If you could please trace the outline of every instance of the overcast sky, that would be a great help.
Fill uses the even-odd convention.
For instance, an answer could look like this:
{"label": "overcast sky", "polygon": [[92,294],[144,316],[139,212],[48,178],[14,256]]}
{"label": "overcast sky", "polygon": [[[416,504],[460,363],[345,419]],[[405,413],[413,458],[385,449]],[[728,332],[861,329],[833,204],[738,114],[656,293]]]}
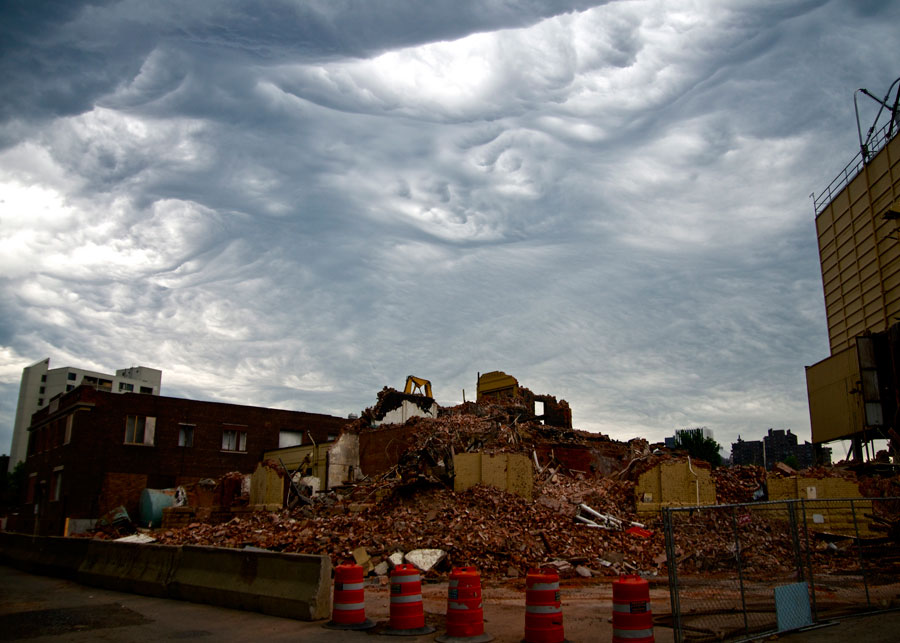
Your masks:
{"label": "overcast sky", "polygon": [[477,373],[503,369],[536,393],[550,393],[571,403],[575,427],[622,438],[661,439],[680,427],[707,426],[726,447],[739,436],[757,440],[772,426],[810,438],[804,367],[829,356],[811,194],[820,192],[858,151],[852,92],[862,86],[881,96],[900,73],[900,2],[850,0],[648,0],[593,2],[586,0],[351,0],[232,2],[6,0],[0,12],[0,452],[8,452],[22,368],[38,360],[108,372],[134,365],[160,368],[164,395],[345,415],[372,405],[382,386],[402,387],[408,374],[429,378],[442,406],[474,398]]}

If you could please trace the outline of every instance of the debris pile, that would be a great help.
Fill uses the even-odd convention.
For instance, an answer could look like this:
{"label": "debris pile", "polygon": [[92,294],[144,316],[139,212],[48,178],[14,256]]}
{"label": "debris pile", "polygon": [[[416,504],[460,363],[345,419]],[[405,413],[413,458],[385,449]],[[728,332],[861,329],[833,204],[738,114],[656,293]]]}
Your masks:
{"label": "debris pile", "polygon": [[[684,457],[638,439],[625,443],[570,428],[544,424],[520,397],[511,396],[439,409],[438,417],[412,417],[402,427],[402,447],[381,471],[362,468],[364,476],[278,511],[254,511],[246,504],[248,476],[228,473],[215,487],[215,502],[224,509],[204,520],[198,513],[188,525],[155,530],[152,535],[162,544],[194,544],[265,549],[329,555],[335,564],[355,559],[367,572],[384,576],[393,565],[414,561],[428,578],[444,578],[453,566],[476,565],[485,577],[518,577],[536,565],[554,565],[562,577],[615,575],[635,571],[652,575],[666,572],[665,539],[660,514],[636,514],[636,489],[644,472]],[[747,574],[785,572],[794,562],[789,522],[771,511],[700,509],[678,513],[674,546],[681,574],[733,570],[738,555]],[[530,496],[525,497],[480,484],[454,493],[454,456],[474,452],[485,454],[519,453],[533,463]],[[763,499],[768,473],[758,466],[713,469],[717,503],[733,505]],[[373,437],[372,422],[401,399],[416,397],[386,388],[378,394],[378,403],[348,425],[347,432]],[[868,496],[900,495],[900,479],[861,480],[860,488]],[[836,547],[815,540],[815,556],[828,565],[854,564],[851,556],[841,557]],[[813,477],[852,476],[852,472],[814,468],[800,474]],[[692,467],[710,470],[707,463],[693,460]],[[734,523],[739,523],[739,544],[735,540]],[[377,429],[391,440],[390,428]],[[787,467],[774,475],[789,475]]]}

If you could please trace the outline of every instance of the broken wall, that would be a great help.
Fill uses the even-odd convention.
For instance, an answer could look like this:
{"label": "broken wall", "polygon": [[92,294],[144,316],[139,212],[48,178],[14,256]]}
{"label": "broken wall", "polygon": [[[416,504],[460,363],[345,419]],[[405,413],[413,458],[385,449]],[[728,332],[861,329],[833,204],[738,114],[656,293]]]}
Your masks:
{"label": "broken wall", "polygon": [[544,424],[557,427],[571,429],[572,427],[572,414],[571,409],[566,400],[557,401],[556,397],[551,395],[535,395],[533,400],[543,402],[543,413],[542,417]]}
{"label": "broken wall", "polygon": [[459,492],[479,484],[483,484],[516,494],[531,501],[533,491],[533,470],[531,461],[526,455],[510,453],[493,454],[473,453],[454,454],[454,491]]}
{"label": "broken wall", "polygon": [[[784,477],[770,475],[767,479],[768,496],[770,500],[804,499],[810,501],[806,506],[806,520],[808,528],[813,531],[850,536],[855,537],[858,527],[860,536],[867,537],[879,535],[871,530],[869,521],[863,515],[873,513],[872,501],[864,499],[855,480],[843,478],[815,478],[798,476]],[[854,499],[852,508],[850,502],[826,502],[838,499]],[[854,509],[856,513],[856,522],[854,522]]]}
{"label": "broken wall", "polygon": [[280,471],[262,461],[251,476],[250,483],[250,505],[272,505],[283,506],[285,490],[284,477]]}
{"label": "broken wall", "polygon": [[344,431],[332,445],[328,452],[327,488],[331,488],[356,479],[361,474],[360,459],[360,435],[349,431]]}
{"label": "broken wall", "polygon": [[628,448],[621,443],[607,441],[588,444],[561,444],[555,443],[534,445],[540,466],[544,466],[555,460],[566,467],[569,471],[589,475],[609,475],[622,469],[622,463]]}
{"label": "broken wall", "polygon": [[270,459],[276,461],[281,460],[290,472],[300,469],[301,474],[305,476],[310,475],[320,479],[324,483],[327,477],[328,463],[328,452],[333,442],[314,445],[299,445],[265,452],[263,456],[264,461]]}
{"label": "broken wall", "polygon": [[364,475],[373,476],[384,472],[390,469],[398,463],[401,454],[414,445],[416,434],[422,431],[422,427],[411,425],[384,425],[379,427],[366,429],[359,434],[358,455],[360,472]]}
{"label": "broken wall", "polygon": [[639,513],[658,512],[662,506],[699,506],[716,504],[716,492],[710,469],[699,465],[695,462],[690,463],[686,460],[668,460],[660,463],[640,475],[635,486],[635,496],[636,508]]}
{"label": "broken wall", "polygon": [[430,400],[430,398],[424,398],[424,400],[416,401],[405,399],[401,401],[399,406],[389,411],[385,412],[383,418],[373,421],[373,426],[379,426],[383,424],[403,424],[412,417],[420,417],[433,418],[437,417],[438,409],[438,405],[432,400],[430,406],[422,403],[425,400]]}

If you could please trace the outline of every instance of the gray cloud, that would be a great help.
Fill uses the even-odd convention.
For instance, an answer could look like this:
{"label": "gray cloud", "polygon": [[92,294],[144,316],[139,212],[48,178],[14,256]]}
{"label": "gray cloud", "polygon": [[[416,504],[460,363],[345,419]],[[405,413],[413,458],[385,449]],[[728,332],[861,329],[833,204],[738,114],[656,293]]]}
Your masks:
{"label": "gray cloud", "polygon": [[860,85],[881,92],[896,77],[897,7],[819,2],[729,2],[712,4],[647,2],[530,3],[276,2],[247,9],[243,3],[67,3],[41,16],[27,3],[13,3],[2,23],[0,69],[12,89],[0,101],[0,336],[0,442],[8,437],[21,367],[39,359],[109,370],[138,363],[163,369],[166,394],[343,414],[369,406],[382,385],[400,386],[408,373],[429,377],[443,405],[473,398],[476,372],[505,369],[533,389],[569,399],[577,426],[622,437],[661,438],[686,425],[707,425],[722,443],[759,435],[771,426],[809,432],[803,367],[828,355],[810,194],[825,185],[856,150],[851,94]]}

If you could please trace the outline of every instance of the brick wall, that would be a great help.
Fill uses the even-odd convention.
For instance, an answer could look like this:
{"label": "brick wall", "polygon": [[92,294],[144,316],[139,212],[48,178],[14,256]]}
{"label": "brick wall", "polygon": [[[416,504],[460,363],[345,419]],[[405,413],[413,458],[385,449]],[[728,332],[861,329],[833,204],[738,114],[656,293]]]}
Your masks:
{"label": "brick wall", "polygon": [[[347,423],[343,418],[317,414],[138,394],[111,394],[82,385],[34,415],[31,430],[33,448],[26,459],[26,472],[36,472],[39,483],[46,480],[47,495],[39,507],[41,524],[51,525],[44,533],[61,533],[60,525],[66,516],[76,518],[98,518],[107,509],[120,505],[136,510],[142,488],[170,488],[187,481],[218,477],[233,471],[252,474],[264,451],[278,448],[280,430],[310,432],[315,440],[324,442]],[[156,418],[153,445],[125,444],[126,420],[128,415]],[[246,432],[246,446],[244,451],[226,451],[221,447],[224,430]],[[61,497],[58,501],[49,500],[52,476],[61,467],[62,474]],[[179,447],[179,431],[182,424],[193,426],[193,445]],[[26,524],[19,525],[20,529],[33,530],[33,504],[19,511]],[[66,426],[68,416],[72,416],[70,441],[66,443],[60,428]]]}

